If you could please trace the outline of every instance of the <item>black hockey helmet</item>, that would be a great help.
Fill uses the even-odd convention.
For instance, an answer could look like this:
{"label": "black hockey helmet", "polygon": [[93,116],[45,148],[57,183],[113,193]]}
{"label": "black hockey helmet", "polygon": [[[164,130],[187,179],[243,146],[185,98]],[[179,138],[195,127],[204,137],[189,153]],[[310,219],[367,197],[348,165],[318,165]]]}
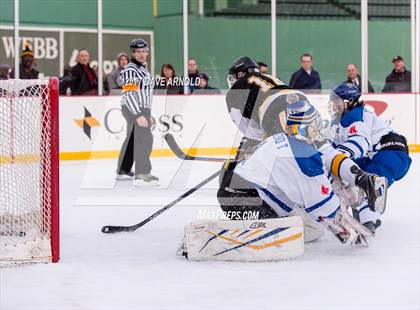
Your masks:
{"label": "black hockey helmet", "polygon": [[130,48],[131,50],[139,48],[143,48],[146,49],[147,52],[149,52],[149,46],[147,42],[145,40],[141,39],[133,39],[130,44]]}
{"label": "black hockey helmet", "polygon": [[240,78],[246,75],[246,73],[257,72],[259,72],[259,67],[256,61],[249,57],[245,56],[241,56],[233,62],[231,66],[229,67],[228,76],[228,81],[229,87],[233,87],[231,86]]}

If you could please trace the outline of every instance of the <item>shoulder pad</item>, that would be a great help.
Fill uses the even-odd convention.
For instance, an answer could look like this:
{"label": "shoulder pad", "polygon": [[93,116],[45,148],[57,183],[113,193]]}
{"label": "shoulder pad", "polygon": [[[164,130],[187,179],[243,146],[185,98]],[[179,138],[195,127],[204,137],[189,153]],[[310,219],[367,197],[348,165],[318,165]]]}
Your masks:
{"label": "shoulder pad", "polygon": [[324,174],[323,161],[322,163],[321,153],[312,145],[298,140],[294,137],[289,137],[289,142],[295,159],[299,167],[303,173],[307,176],[312,177]]}
{"label": "shoulder pad", "polygon": [[340,124],[345,128],[356,122],[363,122],[363,118],[364,108],[363,106],[358,106],[345,113],[343,116],[340,120]]}

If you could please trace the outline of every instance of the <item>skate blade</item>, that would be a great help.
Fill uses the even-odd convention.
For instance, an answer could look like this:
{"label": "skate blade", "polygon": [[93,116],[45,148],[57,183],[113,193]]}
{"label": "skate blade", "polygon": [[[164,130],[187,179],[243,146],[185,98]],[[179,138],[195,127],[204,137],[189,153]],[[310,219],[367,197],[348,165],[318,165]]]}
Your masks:
{"label": "skate blade", "polygon": [[126,174],[122,175],[117,175],[116,178],[117,181],[132,181],[133,179],[133,177],[128,175],[124,175]]}
{"label": "skate blade", "polygon": [[161,185],[157,182],[155,181],[151,181],[149,182],[136,180],[134,181],[133,182],[133,187],[136,188],[149,188],[158,187]]}
{"label": "skate blade", "polygon": [[374,207],[376,211],[382,214],[384,213],[386,208],[387,192],[388,186],[387,181],[385,177],[380,177],[375,180],[375,188],[378,193],[379,191],[379,196],[375,201]]}

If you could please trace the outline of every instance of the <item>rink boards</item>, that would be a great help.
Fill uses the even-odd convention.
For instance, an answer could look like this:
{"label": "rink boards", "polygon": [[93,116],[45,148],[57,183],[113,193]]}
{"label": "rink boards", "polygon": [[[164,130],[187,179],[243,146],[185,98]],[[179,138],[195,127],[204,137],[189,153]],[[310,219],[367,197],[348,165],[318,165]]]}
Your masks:
{"label": "rink boards", "polygon": [[[227,155],[233,153],[241,136],[236,127],[230,119],[228,114],[224,95],[197,95],[193,96],[155,96],[153,106],[152,113],[155,123],[153,127],[154,145],[152,156],[173,156],[162,136],[168,132],[174,135],[181,147],[192,153],[206,155]],[[60,101],[60,160],[67,160],[108,159],[117,157],[123,140],[126,134],[125,129],[125,123],[120,110],[120,96],[94,97],[71,97],[61,96]],[[411,152],[420,152],[419,130],[420,110],[420,95],[410,94],[372,94],[362,96],[369,109],[373,110],[390,124],[396,130],[407,137]],[[308,95],[312,103],[316,105],[325,119],[329,118],[327,105],[328,99],[328,94]]]}

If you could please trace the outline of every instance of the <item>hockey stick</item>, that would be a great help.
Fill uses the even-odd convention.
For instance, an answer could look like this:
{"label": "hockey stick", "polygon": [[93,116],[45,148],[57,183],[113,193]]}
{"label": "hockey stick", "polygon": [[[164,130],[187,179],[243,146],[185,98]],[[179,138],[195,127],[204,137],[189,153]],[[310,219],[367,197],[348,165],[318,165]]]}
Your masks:
{"label": "hockey stick", "polygon": [[[360,214],[358,209],[356,208],[352,208],[352,214],[355,219],[360,223]],[[367,244],[366,238],[363,238],[359,236],[358,239],[359,240],[356,240],[355,244],[360,244],[364,243],[366,246]]]}
{"label": "hockey stick", "polygon": [[355,219],[359,222],[360,222],[360,217],[359,210],[355,208],[352,208],[352,214]]}
{"label": "hockey stick", "polygon": [[201,182],[197,185],[186,192],[173,201],[157,211],[150,216],[139,223],[129,226],[104,226],[101,231],[104,233],[128,232],[134,231],[148,223],[161,214],[166,211],[179,202],[190,195],[209,182],[218,176],[221,172],[221,170],[216,172]]}
{"label": "hockey stick", "polygon": [[224,162],[229,159],[227,158],[223,158],[205,157],[201,157],[193,156],[189,155],[182,151],[182,150],[177,143],[172,135],[173,134],[168,133],[166,134],[165,134],[164,138],[169,146],[170,148],[178,158],[185,160],[196,160],[201,161],[220,162]]}

